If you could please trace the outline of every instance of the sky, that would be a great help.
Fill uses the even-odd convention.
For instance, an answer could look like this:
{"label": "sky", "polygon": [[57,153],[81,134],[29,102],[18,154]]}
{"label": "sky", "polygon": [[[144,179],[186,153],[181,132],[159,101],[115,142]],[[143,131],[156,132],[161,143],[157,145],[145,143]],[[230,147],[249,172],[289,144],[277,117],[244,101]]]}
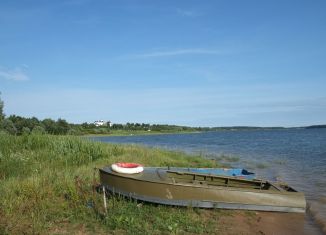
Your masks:
{"label": "sky", "polygon": [[129,122],[171,124],[193,126],[280,126],[291,127],[326,123],[326,1],[277,0],[273,1],[249,0],[215,0],[209,1],[187,0],[142,1],[72,0],[52,1],[0,0],[0,90],[6,116],[14,114],[26,117],[49,118],[55,119],[62,118],[74,123],[92,122],[101,119],[117,123]]}

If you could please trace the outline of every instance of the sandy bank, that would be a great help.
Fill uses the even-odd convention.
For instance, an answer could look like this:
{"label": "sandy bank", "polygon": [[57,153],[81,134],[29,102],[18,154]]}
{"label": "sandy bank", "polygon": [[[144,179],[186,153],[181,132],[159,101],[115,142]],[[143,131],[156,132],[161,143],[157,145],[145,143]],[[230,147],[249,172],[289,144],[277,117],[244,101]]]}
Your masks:
{"label": "sandy bank", "polygon": [[[248,235],[256,234],[265,235],[300,235],[307,234],[304,230],[304,214],[296,213],[286,213],[264,212],[240,211],[228,211],[223,215],[216,219],[216,223],[218,223],[216,234],[229,235],[237,234]],[[207,216],[209,219],[209,211]]]}

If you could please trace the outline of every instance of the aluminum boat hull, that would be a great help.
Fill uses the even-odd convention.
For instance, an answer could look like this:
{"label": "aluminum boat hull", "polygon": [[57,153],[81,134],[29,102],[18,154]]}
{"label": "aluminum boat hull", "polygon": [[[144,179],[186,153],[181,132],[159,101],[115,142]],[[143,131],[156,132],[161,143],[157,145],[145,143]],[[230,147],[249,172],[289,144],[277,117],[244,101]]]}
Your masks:
{"label": "aluminum boat hull", "polygon": [[172,171],[161,168],[145,168],[142,173],[134,174],[123,174],[114,172],[110,167],[106,167],[100,170],[100,180],[102,185],[111,193],[118,194],[135,199],[148,202],[170,205],[198,207],[207,208],[241,209],[263,211],[294,212],[304,213],[306,208],[305,194],[295,191],[292,187],[276,185],[266,181],[256,180],[238,179],[234,177],[205,175],[188,172],[182,172]]}

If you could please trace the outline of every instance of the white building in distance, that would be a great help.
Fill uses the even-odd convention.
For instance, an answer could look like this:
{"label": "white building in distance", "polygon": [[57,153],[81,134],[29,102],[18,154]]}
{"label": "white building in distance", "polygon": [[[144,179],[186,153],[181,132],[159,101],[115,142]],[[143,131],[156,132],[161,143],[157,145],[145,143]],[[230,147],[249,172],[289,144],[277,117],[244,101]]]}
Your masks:
{"label": "white building in distance", "polygon": [[106,122],[103,120],[97,120],[99,121],[95,121],[94,124],[96,127],[103,126],[107,125],[108,127],[112,127],[112,125],[113,125],[111,121]]}
{"label": "white building in distance", "polygon": [[97,120],[99,121],[95,121],[94,123],[95,127],[96,125],[97,127],[106,125],[106,121],[105,123],[104,120]]}

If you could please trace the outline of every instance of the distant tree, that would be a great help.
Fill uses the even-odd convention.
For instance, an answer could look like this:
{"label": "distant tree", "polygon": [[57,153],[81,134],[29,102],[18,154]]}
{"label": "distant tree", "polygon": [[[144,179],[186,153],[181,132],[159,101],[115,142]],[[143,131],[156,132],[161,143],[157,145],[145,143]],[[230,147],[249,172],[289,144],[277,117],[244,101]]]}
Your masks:
{"label": "distant tree", "polygon": [[146,129],[146,130],[150,129],[150,124],[141,123],[143,124],[141,124],[142,128],[142,129]]}
{"label": "distant tree", "polygon": [[125,129],[130,130],[132,129],[133,125],[133,123],[131,123],[127,122],[125,126]]}
{"label": "distant tree", "polygon": [[115,130],[122,130],[123,129],[123,125],[121,124],[113,124],[111,128]]}
{"label": "distant tree", "polygon": [[43,125],[47,133],[51,134],[55,134],[57,126],[55,121],[49,118],[45,119],[42,122]]}
{"label": "distant tree", "polygon": [[0,128],[1,128],[3,120],[4,120],[5,116],[3,112],[4,104],[2,100],[1,99],[1,91],[0,94]]}
{"label": "distant tree", "polygon": [[17,134],[17,130],[14,124],[11,120],[8,119],[4,119],[2,122],[2,126],[4,130],[10,134],[15,135]]}
{"label": "distant tree", "polygon": [[33,118],[28,118],[27,121],[28,126],[26,127],[30,127],[28,128],[32,129],[37,126],[42,126],[44,128],[42,124],[36,117],[31,117]]}
{"label": "distant tree", "polygon": [[141,125],[140,123],[135,123],[134,128],[136,130],[140,130],[141,128],[142,130]]}
{"label": "distant tree", "polygon": [[22,133],[20,134],[24,135],[28,135],[32,132],[31,131],[28,127],[23,127],[22,129]]}
{"label": "distant tree", "polygon": [[81,127],[85,129],[88,129],[89,127],[88,123],[86,122],[85,122],[81,124]]}
{"label": "distant tree", "polygon": [[13,115],[11,115],[7,118],[13,122],[17,130],[17,134],[22,134],[22,132],[23,128],[28,126],[28,123],[27,119],[19,116]]}
{"label": "distant tree", "polygon": [[17,130],[17,133],[18,135],[23,134],[23,130],[25,127],[29,129],[29,130],[33,130],[35,126],[44,126],[42,122],[39,121],[36,117],[28,118],[23,117],[14,115],[10,115],[7,119],[8,119],[13,122]]}
{"label": "distant tree", "polygon": [[56,134],[67,134],[68,130],[69,132],[70,127],[67,121],[63,119],[60,119],[60,117],[57,121],[57,130]]}
{"label": "distant tree", "polygon": [[45,134],[46,132],[44,128],[44,127],[38,125],[34,127],[31,133],[34,134]]}

